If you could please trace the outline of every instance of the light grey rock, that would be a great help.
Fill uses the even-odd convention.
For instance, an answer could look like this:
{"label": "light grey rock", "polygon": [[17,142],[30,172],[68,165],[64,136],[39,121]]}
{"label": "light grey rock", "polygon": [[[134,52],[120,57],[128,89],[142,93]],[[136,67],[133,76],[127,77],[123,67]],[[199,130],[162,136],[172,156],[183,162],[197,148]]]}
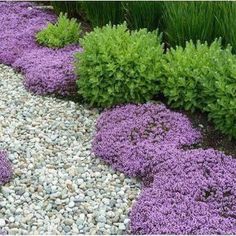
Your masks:
{"label": "light grey rock", "polygon": [[65,225],[67,225],[71,226],[74,222],[72,219],[67,219],[64,221]]}
{"label": "light grey rock", "polygon": [[70,201],[68,205],[70,208],[73,208],[75,205],[74,201]]}
{"label": "light grey rock", "polygon": [[6,224],[4,219],[0,219],[0,227],[4,227],[5,225]]}

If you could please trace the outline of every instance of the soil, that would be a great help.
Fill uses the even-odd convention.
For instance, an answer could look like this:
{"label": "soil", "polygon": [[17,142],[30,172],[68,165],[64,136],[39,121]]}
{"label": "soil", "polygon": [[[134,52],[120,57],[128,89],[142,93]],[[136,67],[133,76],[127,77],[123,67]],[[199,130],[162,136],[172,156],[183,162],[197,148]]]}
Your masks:
{"label": "soil", "polygon": [[[215,128],[214,124],[210,121],[209,120],[206,113],[197,112],[191,113],[191,112],[178,109],[174,109],[170,107],[167,106],[168,108],[177,112],[180,112],[188,117],[192,124],[194,128],[197,128],[201,133],[202,137],[199,143],[190,147],[191,148],[201,148],[205,149],[209,148],[213,148],[220,151],[223,151],[225,154],[230,155],[234,158],[236,158],[236,140],[234,139],[230,139],[229,136],[223,134]],[[189,147],[186,147],[186,149],[189,149]]]}
{"label": "soil", "polygon": [[[191,122],[194,128],[197,128],[201,133],[202,137],[199,143],[190,147],[191,148],[201,148],[205,149],[209,148],[213,148],[217,150],[221,151],[228,155],[230,155],[234,158],[236,158],[236,139],[230,139],[230,137],[221,133],[220,131],[216,129],[214,124],[208,119],[207,113],[203,113],[199,111],[197,111],[193,113],[192,112],[179,109],[174,109],[171,107],[167,105],[167,100],[163,95],[159,95],[154,98],[154,102],[158,102],[159,101],[165,104],[169,109],[174,111],[179,112],[187,116]],[[189,149],[189,147],[186,147],[186,149]]]}
{"label": "soil", "polygon": [[224,152],[225,154],[230,155],[236,158],[236,140],[234,139],[230,139],[227,135],[223,135],[220,131],[216,130],[213,123],[208,120],[207,114],[202,113],[198,112],[193,113],[184,111],[180,111],[183,113],[190,119],[194,127],[198,128],[201,132],[202,136],[202,140],[198,146],[204,148],[213,148]]}

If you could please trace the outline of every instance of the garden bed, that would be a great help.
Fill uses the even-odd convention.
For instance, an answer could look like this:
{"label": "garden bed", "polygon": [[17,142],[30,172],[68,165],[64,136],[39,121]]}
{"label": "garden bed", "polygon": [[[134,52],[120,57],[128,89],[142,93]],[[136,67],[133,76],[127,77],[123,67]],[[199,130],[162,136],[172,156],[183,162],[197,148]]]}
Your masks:
{"label": "garden bed", "polygon": [[198,127],[201,131],[202,137],[200,144],[198,144],[198,146],[204,148],[208,148],[210,147],[224,152],[229,155],[232,155],[235,159],[236,157],[236,142],[234,139],[230,139],[227,135],[223,135],[220,131],[216,130],[213,123],[209,121],[208,120],[207,115],[199,112],[194,113],[194,114],[190,112],[182,111],[183,114],[186,114],[192,123],[194,127]]}
{"label": "garden bed", "polygon": [[[234,117],[234,63],[236,59],[229,49],[222,49],[220,40],[215,40],[211,45],[188,42],[185,48],[172,49],[165,54],[160,33],[143,30],[130,32],[126,23],[117,26],[107,25],[102,28],[97,28],[89,34],[81,34],[81,24],[61,13],[58,18],[50,9],[25,2],[2,2],[0,6],[0,17],[4,25],[0,30],[0,107],[1,111],[0,118],[0,182],[2,186],[0,192],[0,233],[15,234],[171,234],[235,234],[235,217],[236,187],[234,181],[236,174],[236,150]],[[216,130],[205,114],[197,111],[200,110],[208,112],[218,128],[224,133],[233,136],[231,140]],[[173,110],[156,100],[168,101],[172,106],[197,112],[192,113],[181,110]],[[158,98],[164,94],[166,99]],[[156,94],[158,99],[151,100]],[[202,66],[198,66],[200,57]]]}

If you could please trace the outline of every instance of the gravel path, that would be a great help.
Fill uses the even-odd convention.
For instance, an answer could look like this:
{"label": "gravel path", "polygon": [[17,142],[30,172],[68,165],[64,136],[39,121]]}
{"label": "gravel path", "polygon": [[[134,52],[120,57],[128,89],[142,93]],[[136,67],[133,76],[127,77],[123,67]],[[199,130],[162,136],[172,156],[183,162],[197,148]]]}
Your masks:
{"label": "gravel path", "polygon": [[96,110],[89,110],[82,106],[70,101],[64,101],[51,97],[33,96],[25,90],[22,84],[22,76],[16,73],[9,67],[0,64],[0,149],[6,149],[13,164],[14,172],[13,180],[2,188],[0,192],[0,229],[11,234],[124,234],[128,227],[128,212],[133,202],[140,190],[140,185],[135,180],[127,178],[122,174],[114,171],[90,153],[92,135],[98,114]]}

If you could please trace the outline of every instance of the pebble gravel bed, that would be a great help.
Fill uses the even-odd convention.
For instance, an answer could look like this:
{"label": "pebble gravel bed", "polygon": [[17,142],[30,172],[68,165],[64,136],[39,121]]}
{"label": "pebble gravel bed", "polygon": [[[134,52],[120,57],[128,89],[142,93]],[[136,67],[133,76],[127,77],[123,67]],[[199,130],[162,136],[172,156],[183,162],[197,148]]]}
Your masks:
{"label": "pebble gravel bed", "polygon": [[54,97],[44,97],[32,95],[26,91],[22,84],[23,77],[12,69],[4,65],[0,65],[0,149],[7,150],[15,172],[11,182],[1,187],[0,194],[0,230],[9,234],[124,234],[129,233],[128,227],[129,223],[128,214],[140,190],[140,183],[133,179],[125,177],[122,173],[116,172],[91,153],[91,143],[98,113],[96,109],[89,109],[75,102],[58,99]]}

